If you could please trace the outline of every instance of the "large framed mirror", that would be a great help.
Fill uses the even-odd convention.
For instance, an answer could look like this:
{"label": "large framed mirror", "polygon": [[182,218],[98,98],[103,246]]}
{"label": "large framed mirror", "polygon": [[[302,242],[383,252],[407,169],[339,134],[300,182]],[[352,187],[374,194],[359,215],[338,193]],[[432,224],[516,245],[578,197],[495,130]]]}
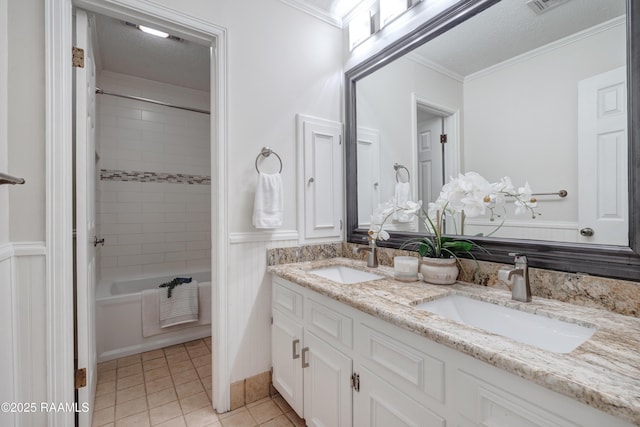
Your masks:
{"label": "large framed mirror", "polygon": [[[640,82],[640,5],[632,0],[568,0],[544,12],[534,11],[526,0],[462,0],[346,73],[345,99],[347,182],[347,241],[366,244],[369,217],[376,205],[395,196],[400,182],[411,200],[434,201],[444,183],[459,173],[478,172],[492,183],[507,175],[518,185],[528,182],[537,196],[539,217],[521,218],[506,210],[498,232],[484,238],[495,224],[484,218],[469,219],[463,234],[489,251],[474,254],[481,260],[509,263],[514,259],[508,253],[526,253],[533,267],[640,281]],[[426,233],[416,222],[400,221],[387,227],[392,237],[381,245],[399,248],[407,239]],[[446,143],[440,144],[442,134],[446,134]],[[458,227],[446,232],[460,234]],[[618,123],[610,127],[614,116]]]}

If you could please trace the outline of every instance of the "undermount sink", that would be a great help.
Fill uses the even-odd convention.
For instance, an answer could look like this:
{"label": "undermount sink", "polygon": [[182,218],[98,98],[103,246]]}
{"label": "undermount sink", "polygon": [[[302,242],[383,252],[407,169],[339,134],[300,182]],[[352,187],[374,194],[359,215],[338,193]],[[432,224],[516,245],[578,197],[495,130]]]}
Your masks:
{"label": "undermount sink", "polygon": [[384,278],[382,276],[359,270],[344,266],[331,266],[309,270],[308,272],[325,278],[338,283],[345,284],[354,284]]}
{"label": "undermount sink", "polygon": [[530,313],[471,298],[456,294],[451,294],[441,298],[414,306],[418,309],[427,311],[443,317],[507,337],[519,342],[535,346],[541,349],[559,353],[569,353],[592,336],[596,329],[540,315]]}

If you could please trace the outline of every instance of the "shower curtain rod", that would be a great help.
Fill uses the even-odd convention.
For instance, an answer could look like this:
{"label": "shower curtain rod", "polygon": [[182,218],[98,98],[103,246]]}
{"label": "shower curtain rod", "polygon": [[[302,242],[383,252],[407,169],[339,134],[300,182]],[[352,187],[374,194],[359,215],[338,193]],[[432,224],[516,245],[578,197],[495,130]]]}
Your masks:
{"label": "shower curtain rod", "polygon": [[175,105],[151,99],[134,96],[125,95],[108,92],[106,92],[99,88],[96,88],[95,93],[100,94],[114,96],[134,100],[151,103],[154,104],[174,108],[210,115],[210,111],[206,110],[188,107]]}

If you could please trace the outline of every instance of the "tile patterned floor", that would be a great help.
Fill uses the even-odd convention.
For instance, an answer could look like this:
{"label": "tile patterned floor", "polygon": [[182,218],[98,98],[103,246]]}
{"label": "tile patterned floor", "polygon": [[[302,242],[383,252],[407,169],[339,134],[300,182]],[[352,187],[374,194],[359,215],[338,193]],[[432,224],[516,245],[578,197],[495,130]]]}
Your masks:
{"label": "tile patterned floor", "polygon": [[304,427],[304,421],[297,416],[281,396],[277,395],[257,401],[230,412],[219,414],[211,408],[211,338],[206,338],[98,364],[98,382],[94,407],[93,426],[117,427],[134,426],[191,427]]}

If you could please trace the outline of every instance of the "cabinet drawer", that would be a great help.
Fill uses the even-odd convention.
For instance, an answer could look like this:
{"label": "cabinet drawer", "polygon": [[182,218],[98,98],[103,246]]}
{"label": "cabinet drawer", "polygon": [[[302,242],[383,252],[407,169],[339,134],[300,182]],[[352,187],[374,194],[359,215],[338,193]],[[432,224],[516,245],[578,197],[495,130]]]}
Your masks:
{"label": "cabinet drawer", "polygon": [[386,334],[372,329],[360,323],[357,330],[356,339],[356,351],[363,356],[368,365],[375,369],[378,375],[408,393],[415,392],[418,400],[422,402],[428,401],[445,402],[445,362],[424,352],[406,344]]}
{"label": "cabinet drawer", "polygon": [[353,349],[353,319],[326,306],[309,297],[306,302],[305,324],[308,329],[324,339],[328,343],[333,345],[344,346],[349,349]]}
{"label": "cabinet drawer", "polygon": [[274,280],[273,282],[272,297],[272,306],[285,313],[293,316],[298,319],[302,319],[303,311],[303,298],[301,294],[291,289],[278,281]]}

